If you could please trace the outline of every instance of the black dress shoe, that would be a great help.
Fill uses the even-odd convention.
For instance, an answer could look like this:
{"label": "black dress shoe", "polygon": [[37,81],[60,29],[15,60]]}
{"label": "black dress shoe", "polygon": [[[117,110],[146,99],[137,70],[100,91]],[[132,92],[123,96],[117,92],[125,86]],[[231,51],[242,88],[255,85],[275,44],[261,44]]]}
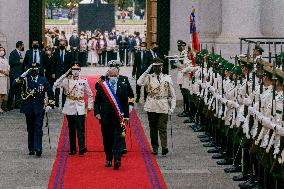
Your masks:
{"label": "black dress shoe", "polygon": [[197,137],[201,139],[202,138],[207,138],[209,136],[205,134],[202,135],[198,135]]}
{"label": "black dress shoe", "polygon": [[86,153],[87,152],[87,148],[83,148],[83,149],[79,151],[79,155],[82,155]]}
{"label": "black dress shoe", "polygon": [[118,170],[120,168],[121,164],[121,162],[119,161],[115,161],[114,166],[114,170]]}
{"label": "black dress shoe", "polygon": [[199,125],[200,126],[195,127],[194,132],[204,132],[204,127],[203,127]]}
{"label": "black dress shoe", "polygon": [[35,151],[29,151],[29,155],[35,155]]}
{"label": "black dress shoe", "polygon": [[242,166],[240,165],[233,165],[232,167],[226,168],[224,169],[225,173],[232,173],[241,172],[242,170]]}
{"label": "black dress shoe", "polygon": [[112,161],[106,161],[105,167],[112,167]]}
{"label": "black dress shoe", "polygon": [[121,151],[122,156],[123,154],[127,154],[127,150],[125,149]]}
{"label": "black dress shoe", "polygon": [[251,177],[246,181],[242,183],[239,184],[240,189],[248,189],[255,188],[256,187],[258,182],[257,183],[257,179],[253,176]]}
{"label": "black dress shoe", "polygon": [[37,157],[41,157],[42,153],[42,151],[40,150],[36,150],[35,153]]}
{"label": "black dress shoe", "polygon": [[154,155],[158,155],[158,149],[153,149],[152,154]]}
{"label": "black dress shoe", "polygon": [[219,149],[217,148],[214,148],[210,149],[206,152],[211,153],[218,153],[219,151]]}
{"label": "black dress shoe", "polygon": [[76,151],[71,151],[70,150],[69,155],[75,155],[76,153]]}
{"label": "black dress shoe", "polygon": [[212,157],[212,159],[224,159],[225,158],[224,154],[220,153],[216,154],[215,153]]}
{"label": "black dress shoe", "polygon": [[233,175],[233,180],[236,181],[247,181],[249,179],[250,175],[249,174],[245,174],[241,173],[240,175],[234,176]]}
{"label": "black dress shoe", "polygon": [[7,107],[7,111],[10,111],[14,109],[11,107]]}
{"label": "black dress shoe", "polygon": [[210,142],[210,138],[208,137],[207,138],[203,138],[199,140],[202,142]]}
{"label": "black dress shoe", "polygon": [[168,152],[168,148],[163,148],[162,151],[162,155],[164,155],[168,154],[169,150]]}
{"label": "black dress shoe", "polygon": [[203,147],[215,147],[216,145],[212,142],[208,142],[210,143],[203,144]]}
{"label": "black dress shoe", "polygon": [[227,158],[217,161],[217,164],[220,165],[232,165],[233,161],[231,158]]}

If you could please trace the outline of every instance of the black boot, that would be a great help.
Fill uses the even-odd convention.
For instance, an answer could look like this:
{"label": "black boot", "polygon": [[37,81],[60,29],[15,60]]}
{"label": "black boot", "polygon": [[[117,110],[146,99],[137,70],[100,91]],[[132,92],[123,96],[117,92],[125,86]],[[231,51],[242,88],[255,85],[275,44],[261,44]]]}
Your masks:
{"label": "black boot", "polygon": [[244,182],[239,184],[240,189],[248,189],[255,188],[257,185],[257,180],[255,176],[251,176],[248,180]]}
{"label": "black boot", "polygon": [[234,176],[233,175],[233,180],[236,181],[247,181],[250,177],[250,175],[246,173],[241,173],[240,175]]}
{"label": "black boot", "polygon": [[225,173],[232,173],[241,172],[242,170],[242,166],[240,165],[232,165],[231,167],[227,168],[224,169]]}

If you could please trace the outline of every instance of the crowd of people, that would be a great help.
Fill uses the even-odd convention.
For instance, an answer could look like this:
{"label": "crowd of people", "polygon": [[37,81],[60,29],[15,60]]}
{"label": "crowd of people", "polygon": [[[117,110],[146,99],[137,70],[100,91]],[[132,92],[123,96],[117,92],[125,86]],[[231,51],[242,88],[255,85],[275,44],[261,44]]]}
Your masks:
{"label": "crowd of people", "polygon": [[68,40],[64,31],[58,32],[60,31],[56,28],[52,29],[46,30],[46,34],[47,46],[57,48],[59,45],[59,40],[65,40],[68,46],[73,54],[75,60],[81,62],[82,66],[92,65],[97,66],[105,66],[109,61],[113,60],[117,60],[121,61],[125,65],[129,65],[133,63],[133,55],[134,51],[140,47],[141,42],[145,40],[143,37],[141,37],[139,32],[129,33],[125,31],[119,31],[114,28],[110,31],[100,31],[98,28],[94,31],[82,31],[78,33],[75,29],[72,34],[72,35]]}

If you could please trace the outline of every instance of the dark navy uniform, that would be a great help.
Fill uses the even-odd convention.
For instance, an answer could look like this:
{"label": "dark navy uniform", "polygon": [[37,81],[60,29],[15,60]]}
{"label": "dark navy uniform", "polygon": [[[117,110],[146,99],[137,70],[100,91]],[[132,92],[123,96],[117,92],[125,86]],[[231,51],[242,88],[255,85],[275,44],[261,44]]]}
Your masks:
{"label": "dark navy uniform", "polygon": [[22,95],[21,93],[22,101],[20,112],[25,114],[26,118],[27,127],[28,135],[28,147],[31,155],[33,155],[35,152],[37,156],[41,156],[42,148],[42,139],[43,133],[42,129],[45,112],[45,95],[46,91],[49,99],[48,104],[49,107],[53,108],[55,102],[54,99],[54,94],[52,89],[46,78],[37,75],[33,77],[30,73],[25,77],[21,76],[20,78],[16,79],[16,84],[21,86],[22,90]]}

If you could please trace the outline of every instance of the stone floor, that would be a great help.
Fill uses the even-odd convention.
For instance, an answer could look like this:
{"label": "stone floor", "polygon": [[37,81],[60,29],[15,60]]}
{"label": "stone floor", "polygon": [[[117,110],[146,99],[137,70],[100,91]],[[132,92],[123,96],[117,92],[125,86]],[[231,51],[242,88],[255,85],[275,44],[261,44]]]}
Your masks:
{"label": "stone floor", "polygon": [[[58,139],[61,129],[63,117],[57,109],[49,113],[49,121],[51,141],[51,151],[49,148],[47,133],[47,128],[44,128],[44,150],[42,158],[35,158],[27,155],[27,136],[24,116],[18,112],[18,110],[14,110],[0,115],[0,131],[1,135],[0,142],[0,189],[26,189],[24,188],[40,189],[47,188],[48,181],[56,153]],[[225,174],[223,170],[224,166],[218,166],[215,160],[212,160],[210,154],[206,153],[206,148],[202,147],[202,143],[197,138],[198,134],[193,132],[188,125],[183,124],[183,119],[175,115],[182,110],[180,104],[169,122],[168,131],[168,141],[170,152],[167,157],[157,156],[157,160],[166,181],[168,188],[182,189],[186,188],[193,189],[237,189],[237,183],[232,181],[232,175]],[[147,137],[149,137],[149,131],[147,117],[143,109],[143,104],[139,102],[136,106],[139,116],[143,124]],[[106,68],[84,68],[82,71],[83,74],[94,75],[106,73]],[[131,67],[121,68],[121,73],[130,77]],[[173,138],[170,137],[170,130],[171,126],[173,130]],[[135,79],[130,79],[133,86]],[[173,149],[171,146],[173,141]]]}

